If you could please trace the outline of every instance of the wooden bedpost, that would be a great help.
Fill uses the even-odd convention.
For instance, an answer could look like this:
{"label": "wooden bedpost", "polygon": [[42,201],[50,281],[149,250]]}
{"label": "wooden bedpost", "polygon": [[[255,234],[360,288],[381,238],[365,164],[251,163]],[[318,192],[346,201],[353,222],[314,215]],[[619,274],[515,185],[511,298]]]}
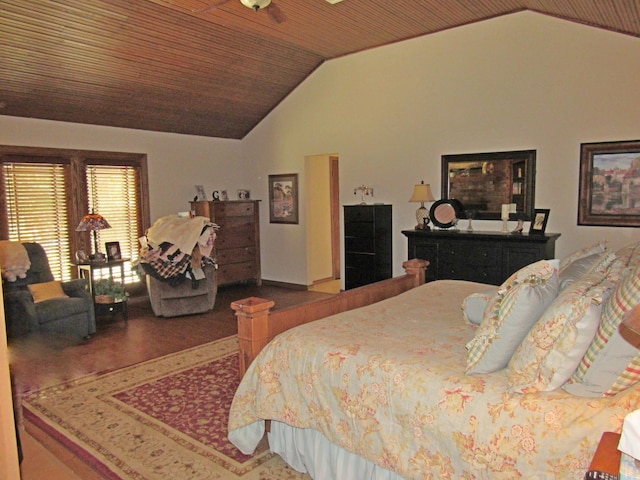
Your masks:
{"label": "wooden bedpost", "polygon": [[276,311],[271,314],[270,310],[274,305],[273,301],[256,297],[245,298],[231,303],[231,307],[236,313],[238,324],[239,354],[239,365],[240,377],[243,377],[248,367],[265,345],[279,334],[291,328],[335,314],[374,303],[391,297],[424,284],[426,277],[426,269],[429,264],[427,260],[413,259],[402,263],[407,274],[342,292],[314,302]]}
{"label": "wooden bedpost", "polygon": [[402,265],[405,270],[406,274],[415,276],[414,286],[418,286],[424,284],[426,280],[426,270],[429,264],[428,261],[415,258],[404,262]]}
{"label": "wooden bedpost", "polygon": [[232,302],[231,307],[236,313],[238,326],[239,352],[240,350],[239,364],[240,378],[242,378],[247,368],[260,351],[270,340],[268,324],[269,311],[276,304],[272,301],[256,297],[251,297]]}

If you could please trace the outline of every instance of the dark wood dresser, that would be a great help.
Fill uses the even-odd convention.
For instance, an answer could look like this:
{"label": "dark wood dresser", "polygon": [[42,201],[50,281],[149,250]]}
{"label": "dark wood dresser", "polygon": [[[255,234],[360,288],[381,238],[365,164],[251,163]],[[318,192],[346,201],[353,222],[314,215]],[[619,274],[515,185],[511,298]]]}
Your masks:
{"label": "dark wood dresser", "polygon": [[218,285],[222,285],[246,281],[255,281],[256,285],[261,285],[260,241],[259,226],[259,200],[238,200],[234,201],[203,201],[191,202],[191,207],[196,215],[207,217],[219,226],[215,246],[215,254],[218,265],[217,278]]}
{"label": "dark wood dresser", "polygon": [[516,234],[496,232],[455,230],[406,230],[401,232],[408,238],[408,259],[417,258],[427,260],[431,263],[427,269],[427,281],[442,279],[450,279],[465,280],[499,285],[513,273],[524,266],[539,260],[555,258],[555,242],[560,235],[556,233],[540,234]]}
{"label": "dark wood dresser", "polygon": [[373,205],[356,205],[344,206],[345,290],[369,284],[392,277],[392,205]]}

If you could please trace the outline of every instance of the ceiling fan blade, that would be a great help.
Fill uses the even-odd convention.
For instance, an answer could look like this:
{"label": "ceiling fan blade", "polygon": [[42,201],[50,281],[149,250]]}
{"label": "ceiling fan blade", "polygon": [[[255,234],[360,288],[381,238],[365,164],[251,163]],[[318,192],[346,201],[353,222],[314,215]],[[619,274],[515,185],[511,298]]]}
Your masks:
{"label": "ceiling fan blade", "polygon": [[214,10],[220,6],[230,1],[231,0],[222,0],[208,6],[198,10],[194,10],[193,13],[197,13],[199,14],[206,13],[210,11]]}
{"label": "ceiling fan blade", "polygon": [[266,11],[272,21],[279,24],[284,22],[287,18],[280,8],[273,1],[266,7]]}

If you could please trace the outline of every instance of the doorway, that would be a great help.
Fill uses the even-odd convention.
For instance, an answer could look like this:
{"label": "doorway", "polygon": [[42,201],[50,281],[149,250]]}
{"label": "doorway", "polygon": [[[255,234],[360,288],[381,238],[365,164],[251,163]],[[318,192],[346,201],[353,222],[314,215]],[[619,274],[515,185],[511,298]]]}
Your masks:
{"label": "doorway", "polygon": [[305,166],[306,192],[308,192],[307,210],[307,261],[308,283],[310,290],[325,291],[336,294],[341,288],[340,218],[339,197],[339,157],[333,154],[307,156],[305,160]]}

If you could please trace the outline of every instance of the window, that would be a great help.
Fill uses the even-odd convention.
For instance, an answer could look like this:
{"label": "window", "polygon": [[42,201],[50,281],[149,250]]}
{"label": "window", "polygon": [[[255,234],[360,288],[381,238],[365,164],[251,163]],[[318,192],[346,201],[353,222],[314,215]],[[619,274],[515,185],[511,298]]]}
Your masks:
{"label": "window", "polygon": [[45,164],[37,163],[3,163],[4,189],[6,195],[8,239],[29,242],[38,242],[45,248],[53,275],[56,279],[67,280],[71,278],[68,266],[70,250],[68,231],[68,214],[66,200],[67,187],[66,180],[68,167],[58,163]]}
{"label": "window", "polygon": [[[63,281],[78,276],[74,264],[75,252],[81,249],[88,253],[94,253],[93,238],[89,232],[77,232],[76,227],[85,214],[94,211],[105,217],[112,228],[97,232],[99,249],[104,253],[104,242],[119,241],[123,258],[129,258],[134,262],[138,257],[138,239],[149,226],[146,156],[139,154],[79,151],[22,147],[0,146],[0,158],[3,189],[0,198],[0,238],[16,241],[33,241],[42,244],[47,253],[54,277]],[[127,283],[139,280],[128,263],[125,273]]]}

